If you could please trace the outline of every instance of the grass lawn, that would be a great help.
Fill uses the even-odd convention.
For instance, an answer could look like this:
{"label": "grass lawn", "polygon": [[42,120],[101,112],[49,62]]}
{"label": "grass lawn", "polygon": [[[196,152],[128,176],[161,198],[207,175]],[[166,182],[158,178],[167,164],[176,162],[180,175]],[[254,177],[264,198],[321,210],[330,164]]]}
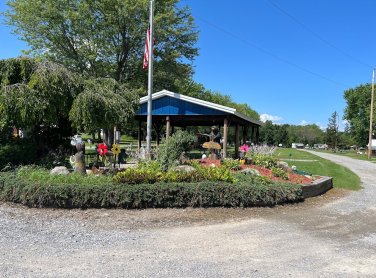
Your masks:
{"label": "grass lawn", "polygon": [[[334,187],[352,190],[357,190],[361,189],[360,183],[360,179],[357,175],[347,168],[324,159],[317,156],[301,150],[292,149],[288,148],[278,148],[275,153],[276,157],[287,162],[290,166],[295,165],[299,171],[300,170],[316,175],[330,176],[334,178],[333,179]],[[298,161],[300,160],[309,160],[307,161]]]}

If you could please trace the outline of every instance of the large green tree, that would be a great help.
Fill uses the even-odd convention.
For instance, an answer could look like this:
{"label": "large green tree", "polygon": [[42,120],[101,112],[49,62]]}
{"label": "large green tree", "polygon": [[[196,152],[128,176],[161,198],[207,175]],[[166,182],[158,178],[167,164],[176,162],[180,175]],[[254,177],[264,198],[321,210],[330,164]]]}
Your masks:
{"label": "large green tree", "polygon": [[[350,88],[344,92],[344,97],[346,101],[346,107],[344,113],[344,119],[348,120],[349,126],[349,131],[358,146],[365,146],[368,142],[368,138],[370,115],[371,89],[371,84],[364,84],[354,88]],[[376,105],[375,107],[374,114],[376,110]]]}
{"label": "large green tree", "polygon": [[[106,78],[98,78],[96,79],[91,79],[84,82],[84,90],[74,100],[69,114],[72,125],[79,130],[93,132],[99,129],[110,130],[114,126],[122,129],[134,115],[139,105],[139,94],[136,92],[131,90],[124,84],[119,83],[113,79]],[[112,132],[109,132],[105,138],[107,144],[111,145],[113,141]]]}
{"label": "large green tree", "polygon": [[0,131],[6,131],[10,126],[22,129],[38,142],[53,147],[61,143],[63,139],[73,135],[73,128],[83,131],[93,131],[99,129],[108,129],[114,127],[123,128],[134,114],[139,102],[139,92],[131,89],[111,78],[83,78],[80,74],[73,73],[63,66],[51,62],[39,61],[28,58],[15,58],[17,59],[0,60]]}
{"label": "large green tree", "polygon": [[51,62],[42,61],[38,62],[34,60],[26,58],[19,58],[15,59],[0,60],[0,130],[5,130],[9,127],[21,128],[38,141],[48,145],[54,142],[59,143],[63,137],[70,136],[72,133],[71,125],[68,114],[73,100],[82,89],[81,79],[78,75],[71,72],[64,67]]}
{"label": "large green tree", "polygon": [[[142,64],[146,32],[148,26],[149,6],[149,0],[103,0],[99,1],[87,0],[8,0],[9,9],[5,14],[7,18],[7,23],[14,27],[14,32],[29,44],[31,54],[44,56],[73,70],[91,77],[110,77],[118,81],[127,83],[136,88],[146,87],[146,72],[142,70]],[[165,89],[176,90],[174,86],[174,79],[188,77],[192,74],[192,61],[199,52],[195,46],[198,36],[189,8],[177,5],[178,0],[157,0],[155,6],[155,71],[154,86],[155,90]]]}

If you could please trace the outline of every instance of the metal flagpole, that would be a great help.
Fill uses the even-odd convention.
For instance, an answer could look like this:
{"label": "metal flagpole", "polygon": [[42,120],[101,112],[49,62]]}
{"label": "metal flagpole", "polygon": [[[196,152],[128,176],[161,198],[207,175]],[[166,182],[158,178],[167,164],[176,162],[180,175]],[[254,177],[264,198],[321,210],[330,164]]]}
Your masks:
{"label": "metal flagpole", "polygon": [[149,46],[148,75],[148,94],[147,115],[147,126],[146,147],[146,152],[148,156],[150,156],[151,148],[151,144],[152,122],[152,101],[153,79],[153,36],[154,38],[153,31],[153,27],[154,5],[154,0],[150,0],[150,16],[149,23],[150,29]]}
{"label": "metal flagpole", "polygon": [[372,136],[373,118],[373,114],[374,92],[374,85],[375,73],[375,69],[373,69],[372,80],[371,98],[370,118],[370,122],[369,137],[368,154],[368,159],[371,159],[372,153]]}

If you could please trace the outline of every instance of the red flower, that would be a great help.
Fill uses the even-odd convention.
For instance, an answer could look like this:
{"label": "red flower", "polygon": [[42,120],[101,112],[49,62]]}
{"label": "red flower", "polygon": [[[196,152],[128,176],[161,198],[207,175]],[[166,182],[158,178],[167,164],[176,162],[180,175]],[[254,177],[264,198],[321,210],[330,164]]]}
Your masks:
{"label": "red flower", "polygon": [[103,143],[99,144],[98,146],[97,153],[98,151],[99,155],[104,156],[107,154],[108,150],[107,151],[107,146]]}

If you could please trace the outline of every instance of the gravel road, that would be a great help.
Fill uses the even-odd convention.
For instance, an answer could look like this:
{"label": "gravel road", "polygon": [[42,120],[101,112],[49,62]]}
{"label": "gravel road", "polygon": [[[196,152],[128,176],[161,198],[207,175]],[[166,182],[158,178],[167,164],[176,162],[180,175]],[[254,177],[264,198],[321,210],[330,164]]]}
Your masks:
{"label": "gravel road", "polygon": [[109,210],[102,209],[78,210],[34,209],[12,204],[0,203],[0,277],[7,277],[376,277],[376,164],[328,154],[318,153],[318,155],[349,167],[361,177],[363,189],[357,192],[333,190],[322,196],[309,199],[302,203],[271,208],[227,209],[220,208],[208,209],[189,209]]}

